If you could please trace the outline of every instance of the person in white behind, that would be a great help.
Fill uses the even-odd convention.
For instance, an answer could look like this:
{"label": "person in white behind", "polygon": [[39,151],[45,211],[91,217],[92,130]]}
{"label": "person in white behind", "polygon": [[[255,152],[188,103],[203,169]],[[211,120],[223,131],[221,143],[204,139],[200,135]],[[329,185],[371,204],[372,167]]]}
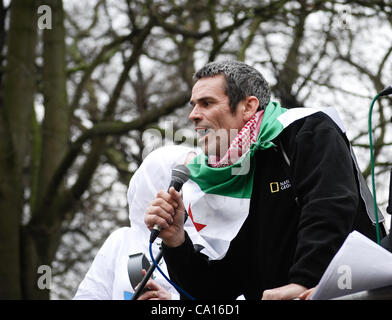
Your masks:
{"label": "person in white behind", "polygon": [[[166,189],[170,183],[172,169],[178,164],[183,164],[188,155],[194,153],[194,149],[182,146],[165,146],[151,152],[145,159],[130,181],[129,188],[127,193],[131,226],[117,229],[108,237],[98,252],[93,262],[81,283],[73,299],[78,300],[130,300],[134,292],[129,279],[127,266],[129,254],[144,253],[150,261],[148,248],[150,232],[144,223],[143,217],[144,212],[159,190]],[[155,271],[153,280],[149,280],[146,285],[150,290],[140,296],[139,300],[160,300],[179,299],[178,292],[163,278],[161,274]],[[187,221],[185,225],[189,234],[197,238],[197,233],[191,222]],[[159,243],[155,242],[152,247],[154,256],[158,255]],[[166,264],[162,258],[160,268],[167,274]]]}

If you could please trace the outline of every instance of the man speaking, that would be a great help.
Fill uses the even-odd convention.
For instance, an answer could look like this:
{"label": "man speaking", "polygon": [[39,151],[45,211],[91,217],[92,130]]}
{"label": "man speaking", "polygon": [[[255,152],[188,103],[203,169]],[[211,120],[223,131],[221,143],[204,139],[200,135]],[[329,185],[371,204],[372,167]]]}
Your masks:
{"label": "man speaking", "polygon": [[[234,299],[242,294],[247,299],[294,299],[317,284],[330,261],[350,232],[356,230],[375,240],[376,231],[361,195],[360,173],[350,152],[350,146],[340,121],[333,110],[306,108],[287,109],[272,101],[269,86],[261,74],[254,68],[236,61],[210,62],[197,72],[190,102],[193,108],[189,117],[200,137],[199,141],[204,151],[186,164],[191,173],[190,179],[183,187],[183,198],[172,187],[169,192],[161,191],[146,210],[144,220],[150,230],[157,224],[161,229],[159,236],[163,239],[163,253],[171,279],[196,299]],[[184,216],[186,210],[200,238],[196,246],[184,230]]]}

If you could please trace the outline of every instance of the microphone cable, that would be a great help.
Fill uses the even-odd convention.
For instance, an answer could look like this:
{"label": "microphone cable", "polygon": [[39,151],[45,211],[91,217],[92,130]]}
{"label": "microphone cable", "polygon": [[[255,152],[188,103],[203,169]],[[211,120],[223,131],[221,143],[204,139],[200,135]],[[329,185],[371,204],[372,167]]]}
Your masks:
{"label": "microphone cable", "polygon": [[376,224],[377,243],[380,245],[381,244],[380,233],[377,202],[376,198],[375,175],[374,170],[375,172],[374,153],[373,141],[372,132],[372,114],[373,108],[375,103],[379,97],[388,95],[392,93],[392,86],[389,86],[383,90],[374,97],[371,104],[369,111],[368,124],[369,138],[370,154],[371,176],[373,195],[373,201],[375,214]]}
{"label": "microphone cable", "polygon": [[161,269],[155,259],[152,252],[152,242],[150,242],[149,245],[149,249],[150,257],[152,261],[156,268],[167,281],[180,292],[182,293],[186,296],[191,300],[195,300],[195,298],[193,297],[187,292],[172,281],[171,281]]}

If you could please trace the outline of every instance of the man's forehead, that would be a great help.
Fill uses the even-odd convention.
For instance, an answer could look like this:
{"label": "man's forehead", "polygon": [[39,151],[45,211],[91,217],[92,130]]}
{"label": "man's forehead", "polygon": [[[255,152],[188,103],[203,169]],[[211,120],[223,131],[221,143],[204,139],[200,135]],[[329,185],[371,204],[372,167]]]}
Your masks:
{"label": "man's forehead", "polygon": [[223,75],[215,75],[217,76],[201,78],[197,81],[193,87],[191,101],[215,96],[225,95],[225,79]]}

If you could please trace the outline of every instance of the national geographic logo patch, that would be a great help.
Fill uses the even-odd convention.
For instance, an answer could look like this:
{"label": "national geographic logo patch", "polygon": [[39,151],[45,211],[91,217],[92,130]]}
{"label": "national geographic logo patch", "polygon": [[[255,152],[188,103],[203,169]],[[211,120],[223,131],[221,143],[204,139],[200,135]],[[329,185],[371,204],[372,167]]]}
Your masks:
{"label": "national geographic logo patch", "polygon": [[280,191],[283,190],[287,189],[291,187],[291,184],[289,180],[287,179],[282,182],[271,182],[270,185],[270,189],[271,193],[275,193]]}

